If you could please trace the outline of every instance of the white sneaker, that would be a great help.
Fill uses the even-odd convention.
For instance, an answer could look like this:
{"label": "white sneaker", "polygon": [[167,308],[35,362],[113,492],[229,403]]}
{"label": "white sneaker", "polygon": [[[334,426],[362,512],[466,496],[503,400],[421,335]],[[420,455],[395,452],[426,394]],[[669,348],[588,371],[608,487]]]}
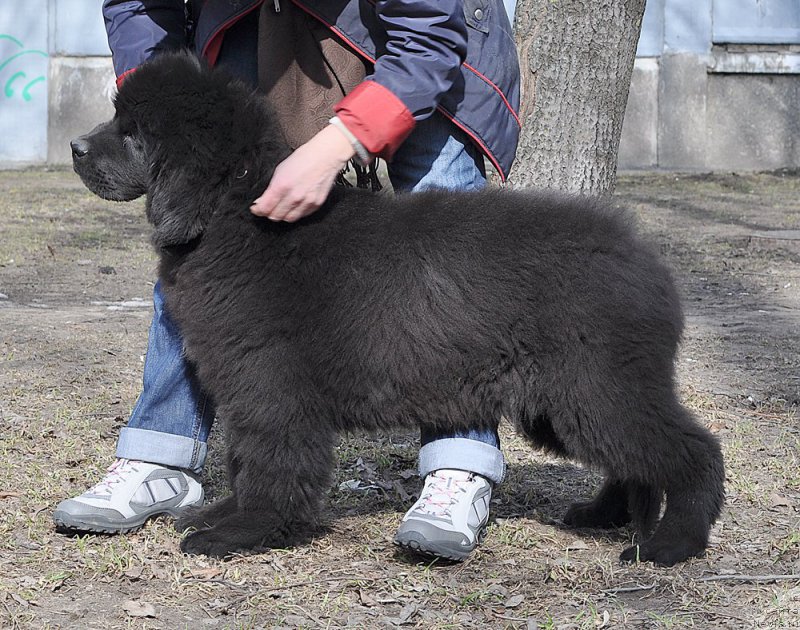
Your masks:
{"label": "white sneaker", "polygon": [[491,497],[491,483],[483,477],[466,471],[441,469],[427,475],[420,497],[405,515],[394,539],[395,544],[423,553],[457,561],[464,560],[484,538],[489,515],[489,505]]}
{"label": "white sneaker", "polygon": [[193,474],[184,470],[133,460],[117,459],[100,482],[81,495],[62,501],[54,511],[53,518],[57,527],[66,529],[102,533],[126,533],[139,529],[148,518],[166,513],[174,517],[188,506],[203,505],[204,493],[202,487]]}

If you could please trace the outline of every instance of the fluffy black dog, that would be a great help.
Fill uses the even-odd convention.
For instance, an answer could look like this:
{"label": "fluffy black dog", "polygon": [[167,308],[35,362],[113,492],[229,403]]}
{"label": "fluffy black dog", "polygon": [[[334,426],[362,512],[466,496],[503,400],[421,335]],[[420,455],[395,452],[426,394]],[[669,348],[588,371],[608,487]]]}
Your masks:
{"label": "fluffy black dog", "polygon": [[596,499],[571,506],[563,521],[578,527],[610,527],[632,522],[649,538],[622,553],[622,560],[650,560],[667,566],[703,552],[723,502],[723,463],[718,443],[677,400],[673,364],[683,325],[679,299],[668,270],[632,230],[627,214],[590,199],[498,190],[476,193],[429,192],[391,197],[337,187],[317,213],[295,224],[275,223],[251,215],[249,205],[266,187],[277,163],[288,154],[260,97],[222,73],[208,70],[188,54],[162,56],[135,71],[120,87],[114,119],[73,142],[74,167],[90,190],[107,199],[126,200],[145,194],[168,309],[182,329],[187,352],[226,426],[231,496],[188,514],[177,526],[197,528],[181,542],[183,551],[220,556],[236,551],[288,546],[307,538],[331,479],[337,433],[348,430],[428,425],[441,429],[496,426],[502,416],[512,421],[534,445],[602,470],[608,478]]}

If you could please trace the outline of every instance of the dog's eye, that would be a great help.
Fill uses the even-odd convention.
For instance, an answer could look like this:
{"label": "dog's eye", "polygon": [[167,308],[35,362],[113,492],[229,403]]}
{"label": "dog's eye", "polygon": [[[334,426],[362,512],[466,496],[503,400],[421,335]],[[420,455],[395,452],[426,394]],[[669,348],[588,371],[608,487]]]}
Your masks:
{"label": "dog's eye", "polygon": [[241,179],[247,176],[248,174],[248,169],[245,168],[235,176],[237,180],[238,179]]}

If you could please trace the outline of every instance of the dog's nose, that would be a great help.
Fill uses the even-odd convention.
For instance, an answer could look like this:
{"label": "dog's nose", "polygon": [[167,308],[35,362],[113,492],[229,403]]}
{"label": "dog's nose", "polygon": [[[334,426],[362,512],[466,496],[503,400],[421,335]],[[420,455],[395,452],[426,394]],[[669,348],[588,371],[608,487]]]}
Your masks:
{"label": "dog's nose", "polygon": [[82,138],[84,137],[79,137],[79,138],[72,140],[70,144],[72,152],[74,158],[81,158],[88,154],[89,150],[89,145],[87,141]]}

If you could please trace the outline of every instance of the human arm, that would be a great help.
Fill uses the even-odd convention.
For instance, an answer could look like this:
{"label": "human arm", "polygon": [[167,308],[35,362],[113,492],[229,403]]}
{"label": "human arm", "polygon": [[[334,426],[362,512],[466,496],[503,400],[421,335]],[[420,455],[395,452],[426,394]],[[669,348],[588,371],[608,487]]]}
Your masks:
{"label": "human arm", "polygon": [[467,29],[461,0],[378,0],[375,4],[376,15],[386,33],[385,51],[376,59],[373,74],[333,108],[342,121],[371,154],[389,160],[411,131],[416,120],[422,120],[432,115],[442,96],[452,88],[459,74],[459,67],[466,57],[467,43]]}
{"label": "human arm", "polygon": [[277,167],[267,189],[253,204],[250,209],[255,214],[277,221],[294,222],[314,212],[326,199],[337,175],[355,154],[355,150],[349,139],[333,125],[328,125],[295,151]]}
{"label": "human arm", "polygon": [[118,83],[129,72],[155,54],[165,50],[177,50],[186,46],[186,24],[185,3],[181,0],[104,0],[102,8],[108,39]]}
{"label": "human arm", "polygon": [[[371,155],[389,159],[413,129],[416,120],[430,116],[444,93],[451,89],[459,73],[459,67],[466,54],[467,35],[462,3],[458,0],[423,1],[379,0],[375,3],[376,15],[385,31],[387,39],[385,50],[376,61],[373,74],[334,107],[336,114],[346,128]],[[302,151],[302,163],[292,155],[280,166],[265,193],[250,208],[256,214],[276,220],[296,220],[313,212],[327,195],[336,175],[329,172],[332,162],[325,143],[316,136],[296,152]],[[325,172],[326,189],[321,195],[317,176]],[[311,177],[297,177],[301,173],[309,173]],[[323,130],[329,139],[333,133]],[[288,195],[292,202],[282,201]]]}

